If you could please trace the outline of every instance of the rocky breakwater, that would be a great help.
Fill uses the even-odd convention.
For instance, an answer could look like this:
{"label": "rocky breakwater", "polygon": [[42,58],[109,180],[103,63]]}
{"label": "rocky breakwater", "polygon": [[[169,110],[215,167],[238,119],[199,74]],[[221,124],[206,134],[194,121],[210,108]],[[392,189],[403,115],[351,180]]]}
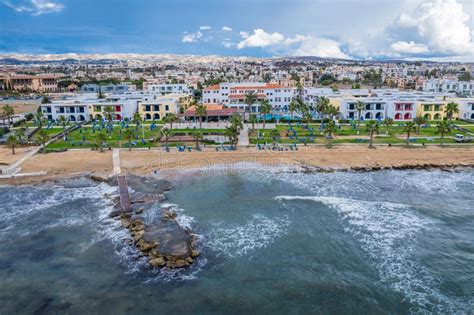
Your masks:
{"label": "rocky breakwater", "polygon": [[[197,237],[191,230],[181,227],[177,221],[177,213],[169,208],[161,205],[162,202],[166,200],[165,192],[172,188],[171,183],[165,180],[129,175],[127,181],[130,189],[133,193],[131,197],[132,203],[132,208],[128,211],[124,211],[117,205],[114,210],[109,215],[120,220],[123,227],[129,230],[131,237],[128,241],[130,246],[135,246],[140,251],[142,255],[147,257],[151,267],[158,268],[183,268],[191,265],[200,253],[197,247]],[[116,184],[116,180],[112,177],[108,182],[113,185]],[[149,217],[149,212],[154,214]]]}

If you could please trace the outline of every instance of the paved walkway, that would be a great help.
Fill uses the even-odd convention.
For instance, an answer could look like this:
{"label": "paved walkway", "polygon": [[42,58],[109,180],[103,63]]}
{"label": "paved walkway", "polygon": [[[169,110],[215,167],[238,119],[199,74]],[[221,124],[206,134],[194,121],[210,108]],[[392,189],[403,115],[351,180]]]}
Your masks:
{"label": "paved walkway", "polygon": [[248,146],[249,144],[249,139],[248,134],[249,130],[248,130],[247,126],[244,126],[244,128],[242,128],[239,135],[238,146]]}
{"label": "paved walkway", "polygon": [[121,174],[120,157],[120,150],[118,149],[114,149],[113,152],[113,157],[112,155],[113,161],[113,174],[115,175],[119,175]]}

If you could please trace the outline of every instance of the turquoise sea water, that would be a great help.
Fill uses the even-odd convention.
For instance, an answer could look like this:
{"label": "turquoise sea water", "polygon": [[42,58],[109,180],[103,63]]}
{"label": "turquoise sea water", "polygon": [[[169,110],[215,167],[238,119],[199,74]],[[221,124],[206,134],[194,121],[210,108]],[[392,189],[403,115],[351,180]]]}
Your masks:
{"label": "turquoise sea water", "polygon": [[[0,314],[143,314],[147,313],[292,314],[375,314],[448,313],[471,314],[474,307],[474,171],[451,173],[439,171],[386,171],[367,173],[306,174],[252,170],[235,173],[187,174],[168,195],[167,205],[178,211],[180,224],[191,227],[199,236],[202,255],[191,269],[173,272],[150,270],[134,248],[125,244],[129,234],[119,226],[119,222],[108,218],[113,203],[103,194],[117,194],[116,188],[79,178],[36,186],[0,186]],[[157,219],[158,207],[144,214],[147,223]]]}

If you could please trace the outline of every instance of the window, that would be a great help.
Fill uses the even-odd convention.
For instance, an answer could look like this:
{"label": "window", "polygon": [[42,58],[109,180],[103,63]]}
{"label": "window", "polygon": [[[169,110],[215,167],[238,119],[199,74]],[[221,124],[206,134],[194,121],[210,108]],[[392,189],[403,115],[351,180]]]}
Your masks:
{"label": "window", "polygon": [[94,106],[94,111],[99,112],[101,111],[101,106],[97,105]]}
{"label": "window", "polygon": [[424,105],[423,108],[424,111],[430,111],[430,107],[432,106],[429,105]]}
{"label": "window", "polygon": [[165,111],[169,111],[169,105],[165,105]]}
{"label": "window", "polygon": [[146,105],[145,107],[145,111],[148,112],[151,110],[151,106],[150,105]]}
{"label": "window", "polygon": [[440,111],[440,105],[435,105],[434,107],[434,111]]}
{"label": "window", "polygon": [[156,111],[159,111],[159,105],[154,105],[154,109],[152,110]]}

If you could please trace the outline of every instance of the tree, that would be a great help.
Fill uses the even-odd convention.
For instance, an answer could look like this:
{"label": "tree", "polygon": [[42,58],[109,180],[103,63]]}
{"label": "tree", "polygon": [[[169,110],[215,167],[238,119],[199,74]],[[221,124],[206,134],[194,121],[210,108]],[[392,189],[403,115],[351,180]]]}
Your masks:
{"label": "tree", "polygon": [[48,141],[49,141],[49,136],[47,132],[45,130],[41,129],[37,132],[37,133],[35,137],[38,142],[42,145],[43,153],[46,153],[45,146]]}
{"label": "tree", "polygon": [[43,104],[47,104],[52,102],[51,101],[47,96],[43,96],[41,103]]}
{"label": "tree", "polygon": [[229,140],[229,141],[232,145],[236,145],[238,141],[238,137],[239,133],[238,127],[234,124],[230,124],[232,125],[228,127],[225,130],[225,135]]}
{"label": "tree", "polygon": [[357,103],[355,105],[355,109],[357,110],[358,116],[358,122],[357,126],[358,132],[359,134],[360,125],[362,116],[362,112],[365,108],[365,103],[361,101],[357,101]]}
{"label": "tree", "polygon": [[289,108],[291,120],[293,120],[293,115],[294,113],[297,109],[297,105],[293,99],[289,104]]}
{"label": "tree", "polygon": [[304,111],[302,117],[303,124],[304,122],[308,128],[309,124],[312,120],[312,116],[310,112],[308,111]]}
{"label": "tree", "polygon": [[413,122],[408,122],[404,127],[404,132],[408,133],[407,134],[406,143],[407,147],[410,143],[410,136],[412,131],[416,130],[416,124]]}
{"label": "tree", "polygon": [[327,145],[329,148],[332,147],[332,135],[335,131],[336,129],[335,122],[332,120],[329,121],[329,122],[325,124],[324,129],[327,134],[328,143]]}
{"label": "tree", "polygon": [[459,113],[459,106],[457,103],[451,102],[446,105],[445,113],[446,113],[450,123],[451,125],[452,119],[454,115],[455,114]]}
{"label": "tree", "polygon": [[62,126],[63,127],[63,131],[64,131],[68,122],[66,118],[64,117],[66,116],[60,115],[57,120],[57,124]]}
{"label": "tree", "polygon": [[162,128],[160,131],[161,134],[164,138],[165,136],[165,141],[166,145],[168,145],[168,141],[171,134],[171,130],[167,128]]}
{"label": "tree", "polygon": [[392,118],[385,118],[382,123],[383,123],[383,124],[386,128],[386,132],[387,136],[389,134],[389,130],[391,126],[392,126],[394,122]]}
{"label": "tree", "polygon": [[38,126],[39,129],[42,129],[44,123],[45,117],[44,119],[44,115],[42,111],[38,111],[35,115],[35,122]]}
{"label": "tree", "polygon": [[96,136],[96,145],[100,152],[103,152],[103,143],[106,141],[107,137],[104,132],[98,132]]}
{"label": "tree", "polygon": [[263,116],[263,129],[265,129],[266,117],[266,115],[270,114],[272,109],[271,105],[268,99],[265,99],[260,102],[260,111]]}
{"label": "tree", "polygon": [[199,128],[202,129],[202,118],[205,116],[207,116],[207,113],[206,106],[202,104],[197,104],[195,108],[196,108],[196,114],[199,118]]}
{"label": "tree", "polygon": [[243,124],[241,116],[238,114],[233,114],[230,120],[231,124],[231,125],[235,126],[238,132],[243,128]]}
{"label": "tree", "polygon": [[15,114],[14,108],[13,107],[9,105],[5,105],[3,108],[3,116],[7,118],[9,126],[13,123],[13,117]]}
{"label": "tree", "polygon": [[124,138],[127,140],[129,151],[131,151],[131,144],[132,140],[134,137],[135,136],[132,130],[132,129],[127,128],[124,132]]}
{"label": "tree", "polygon": [[367,132],[369,133],[370,137],[369,148],[374,148],[373,143],[374,134],[377,133],[379,133],[379,124],[375,121],[371,120],[373,121],[369,121],[366,125]]}
{"label": "tree", "polygon": [[272,141],[274,147],[276,142],[278,139],[279,141],[280,136],[280,132],[276,128],[271,130],[270,134],[272,138]]}
{"label": "tree", "polygon": [[426,124],[427,120],[424,117],[420,116],[416,116],[413,121],[416,125],[416,133],[420,135],[421,125]]}
{"label": "tree", "polygon": [[14,154],[15,156],[15,148],[18,144],[19,142],[17,136],[13,134],[10,134],[7,139],[7,147],[11,148],[13,156]]}
{"label": "tree", "polygon": [[251,114],[249,119],[249,123],[250,122],[252,126],[252,130],[256,129],[255,128],[255,124],[257,123],[257,118],[256,114]]}
{"label": "tree", "polygon": [[331,105],[330,105],[326,107],[325,114],[328,115],[331,120],[332,120],[337,116],[339,115],[339,111],[338,110],[335,106]]}
{"label": "tree", "polygon": [[135,129],[137,134],[138,134],[138,130],[141,124],[142,118],[139,112],[138,111],[133,114],[132,121],[135,125]]}
{"label": "tree", "polygon": [[250,114],[251,110],[251,106],[257,102],[257,95],[254,91],[250,91],[245,93],[245,97],[244,102],[247,106],[248,107],[244,110],[244,120],[245,122],[247,108],[248,108]]}
{"label": "tree", "polygon": [[199,150],[200,146],[199,148],[199,141],[203,139],[203,134],[201,130],[195,130],[194,134],[193,132],[193,137],[195,141],[196,150],[197,149]]}
{"label": "tree", "polygon": [[451,125],[449,124],[445,121],[441,121],[437,123],[436,130],[437,128],[437,133],[441,135],[440,140],[440,145],[443,146],[444,141],[444,137],[446,133],[450,133],[451,131]]}
{"label": "tree", "polygon": [[112,106],[108,105],[106,106],[105,106],[103,111],[104,117],[109,123],[110,124],[112,124],[115,112],[114,108]]}
{"label": "tree", "polygon": [[163,119],[164,122],[170,124],[170,129],[173,129],[173,123],[180,121],[176,114],[172,113],[168,113]]}

